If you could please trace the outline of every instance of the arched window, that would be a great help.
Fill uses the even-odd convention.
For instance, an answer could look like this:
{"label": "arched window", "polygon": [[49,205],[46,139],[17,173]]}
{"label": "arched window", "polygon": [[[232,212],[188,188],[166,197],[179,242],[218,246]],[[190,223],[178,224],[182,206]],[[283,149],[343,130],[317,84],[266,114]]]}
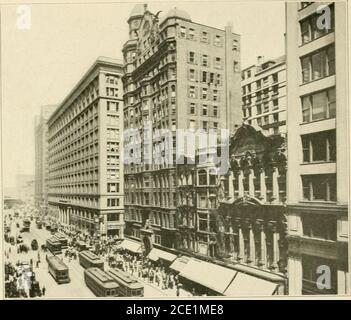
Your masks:
{"label": "arched window", "polygon": [[201,185],[207,185],[207,174],[206,170],[199,170],[198,175],[198,184]]}

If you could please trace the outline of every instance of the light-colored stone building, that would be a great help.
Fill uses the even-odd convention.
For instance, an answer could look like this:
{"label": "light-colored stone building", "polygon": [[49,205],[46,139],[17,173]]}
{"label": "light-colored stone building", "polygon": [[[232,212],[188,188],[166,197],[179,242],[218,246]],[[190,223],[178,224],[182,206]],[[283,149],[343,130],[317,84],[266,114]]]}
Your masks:
{"label": "light-colored stone building", "polygon": [[346,2],[328,2],[324,3],[312,2],[288,2],[286,6],[286,45],[287,79],[288,174],[287,185],[288,235],[289,248],[288,257],[289,292],[290,295],[313,294],[350,294],[350,278],[348,266],[348,245],[349,237],[348,206],[349,190],[348,185],[349,171],[348,130],[349,108],[347,96],[349,87],[347,67],[347,40],[346,36],[347,16]]}
{"label": "light-colored stone building", "polygon": [[242,106],[244,119],[248,124],[261,127],[267,135],[277,134],[286,134],[286,70],[285,55],[274,59],[265,60],[263,56],[257,57],[257,64],[246,68],[242,70]]}
{"label": "light-colored stone building", "polygon": [[115,236],[123,238],[124,214],[123,172],[122,141],[123,108],[122,65],[118,60],[100,57],[96,61],[58,107],[48,121],[49,135],[48,141],[49,147],[49,214],[53,216],[63,225],[70,226],[95,236]]}
{"label": "light-colored stone building", "polygon": [[56,105],[50,105],[46,106],[42,106],[40,111],[40,115],[36,116],[35,129],[35,205],[42,210],[43,214],[47,212],[48,198],[48,132],[47,121],[50,116],[56,108]]}

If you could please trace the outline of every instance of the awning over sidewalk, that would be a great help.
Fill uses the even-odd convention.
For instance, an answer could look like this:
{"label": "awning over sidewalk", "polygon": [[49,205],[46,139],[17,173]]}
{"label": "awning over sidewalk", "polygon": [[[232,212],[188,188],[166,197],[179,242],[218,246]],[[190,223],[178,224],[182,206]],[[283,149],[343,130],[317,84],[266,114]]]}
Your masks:
{"label": "awning over sidewalk", "polygon": [[141,248],[141,243],[127,239],[126,239],[118,246],[121,247],[124,249],[134,253],[141,253],[142,249]]}
{"label": "awning over sidewalk", "polygon": [[174,262],[170,265],[170,269],[175,270],[173,271],[181,272],[183,269],[187,264],[189,262],[191,258],[184,256],[182,256],[173,261]]}
{"label": "awning over sidewalk", "polygon": [[183,277],[199,284],[216,292],[223,293],[229,285],[237,273],[237,271],[227,268],[211,263],[195,259],[191,259],[182,270],[179,275]]}
{"label": "awning over sidewalk", "polygon": [[270,296],[275,294],[277,290],[278,284],[276,283],[261,279],[253,276],[238,272],[237,276],[235,277],[233,281],[225,291],[224,295],[233,297],[240,296]]}
{"label": "awning over sidewalk", "polygon": [[153,261],[157,261],[160,259],[170,262],[174,261],[177,257],[177,256],[171,253],[155,248],[153,248],[150,252],[148,256],[149,259]]}

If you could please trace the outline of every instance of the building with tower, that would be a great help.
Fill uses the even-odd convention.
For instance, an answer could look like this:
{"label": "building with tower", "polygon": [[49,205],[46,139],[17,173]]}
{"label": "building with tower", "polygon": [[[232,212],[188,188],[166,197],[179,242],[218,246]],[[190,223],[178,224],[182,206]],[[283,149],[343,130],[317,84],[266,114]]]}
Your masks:
{"label": "building with tower", "polygon": [[[137,132],[141,141],[140,158],[125,164],[125,235],[140,242],[147,253],[154,245],[163,248],[176,249],[178,245],[177,234],[177,205],[180,201],[178,166],[176,162],[176,150],[177,146],[176,129],[202,129],[206,132],[210,129],[227,129],[232,130],[241,123],[240,66],[240,36],[232,32],[232,28],[228,26],[223,30],[193,22],[189,14],[182,10],[175,8],[164,14],[153,14],[148,10],[147,5],[137,4],[132,11],[128,20],[129,28],[129,40],[123,45],[124,67],[123,85],[124,89],[124,129]],[[166,140],[159,132],[170,132],[170,140]],[[145,121],[151,125],[145,127]],[[170,156],[167,161],[165,154]],[[133,152],[127,149],[127,153]]]}

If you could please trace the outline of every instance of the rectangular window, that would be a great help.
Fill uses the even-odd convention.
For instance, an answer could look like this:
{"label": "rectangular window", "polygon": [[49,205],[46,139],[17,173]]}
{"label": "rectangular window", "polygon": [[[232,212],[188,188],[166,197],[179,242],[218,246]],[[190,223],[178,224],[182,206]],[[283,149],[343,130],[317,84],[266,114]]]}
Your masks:
{"label": "rectangular window", "polygon": [[202,93],[201,97],[204,101],[205,100],[208,98],[208,89],[206,88],[202,88]]}
{"label": "rectangular window", "polygon": [[214,41],[214,45],[217,46],[222,46],[222,37],[220,35],[216,35]]}
{"label": "rectangular window", "polygon": [[218,117],[218,107],[217,106],[213,106],[213,115],[214,117]]}
{"label": "rectangular window", "polygon": [[189,80],[191,81],[195,81],[195,70],[193,69],[189,69]]}
{"label": "rectangular window", "polygon": [[336,174],[322,174],[320,175],[302,175],[303,195],[303,200],[308,201],[331,201],[336,202]]}
{"label": "rectangular window", "polygon": [[218,90],[214,89],[213,92],[213,101],[219,101],[219,97]]}
{"label": "rectangular window", "polygon": [[202,34],[201,41],[204,42],[208,43],[209,42],[208,33],[206,32],[202,32]]}
{"label": "rectangular window", "polygon": [[218,68],[222,68],[222,61],[220,57],[216,57],[215,60],[215,67]]}
{"label": "rectangular window", "polygon": [[202,114],[203,116],[207,116],[208,114],[208,109],[207,105],[203,105],[202,108]]}
{"label": "rectangular window", "polygon": [[195,52],[190,51],[189,54],[188,58],[188,62],[194,64],[196,63],[196,57]]}
{"label": "rectangular window", "polygon": [[202,66],[207,67],[209,66],[209,60],[208,55],[202,55]]}
{"label": "rectangular window", "polygon": [[204,83],[208,82],[207,81],[207,72],[206,71],[202,71],[202,80],[200,80]]}
{"label": "rectangular window", "polygon": [[303,163],[318,162],[328,162],[336,160],[336,139],[335,130],[325,131],[301,136],[302,141],[303,155]]}
{"label": "rectangular window", "polygon": [[196,113],[196,104],[194,103],[190,103],[189,110],[189,112],[191,115],[195,115]]}
{"label": "rectangular window", "polygon": [[195,40],[196,39],[195,36],[195,30],[190,28],[189,31],[189,39],[191,40]]}
{"label": "rectangular window", "polygon": [[329,89],[312,94],[301,98],[302,109],[303,123],[314,121],[331,118],[334,118],[336,115],[335,87]]}
{"label": "rectangular window", "polygon": [[183,38],[187,37],[186,36],[186,27],[182,26],[180,28],[180,36]]}
{"label": "rectangular window", "polygon": [[330,76],[335,74],[335,50],[334,45],[332,45],[301,59],[302,82],[307,83],[311,81],[320,79],[324,77]]}
{"label": "rectangular window", "polygon": [[205,132],[208,128],[208,122],[207,121],[203,121],[203,126],[202,127],[204,131],[205,129]]}
{"label": "rectangular window", "polygon": [[112,193],[118,193],[119,191],[119,183],[108,183],[107,186],[107,192]]}
{"label": "rectangular window", "polygon": [[195,86],[189,86],[189,97],[192,98],[196,98],[196,90]]}

